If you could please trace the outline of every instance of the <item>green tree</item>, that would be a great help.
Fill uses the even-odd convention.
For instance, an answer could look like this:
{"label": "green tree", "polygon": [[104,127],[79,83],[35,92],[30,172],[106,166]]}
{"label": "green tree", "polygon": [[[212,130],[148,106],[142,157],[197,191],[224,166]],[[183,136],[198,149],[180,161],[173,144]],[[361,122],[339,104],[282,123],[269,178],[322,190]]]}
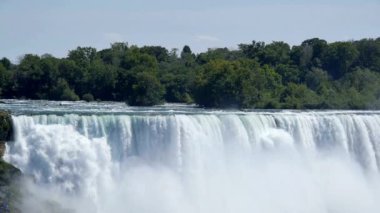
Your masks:
{"label": "green tree", "polygon": [[262,52],[262,54],[259,58],[261,63],[263,64],[267,64],[275,66],[275,65],[282,64],[286,64],[290,63],[290,47],[287,43],[283,42],[275,41],[270,44],[265,46],[265,47]]}
{"label": "green tree", "polygon": [[10,60],[8,58],[4,57],[0,60],[0,64],[2,64],[5,69],[9,70],[10,69],[12,64]]}
{"label": "green tree", "polygon": [[40,87],[39,85],[43,79],[44,73],[41,67],[41,60],[39,56],[30,54],[26,54],[22,59],[16,71],[14,81],[15,79],[15,83],[14,87],[16,96],[37,99],[43,98],[39,92]]}
{"label": "green tree", "polygon": [[347,74],[339,80],[339,88],[351,94],[346,94],[343,92],[345,98],[348,102],[348,108],[361,109],[366,109],[375,108],[379,106],[380,92],[380,74],[372,71],[368,69],[363,69],[357,68],[352,72]]}
{"label": "green tree", "polygon": [[136,106],[134,105],[141,106],[151,106],[163,103],[164,88],[160,83],[158,79],[155,76],[148,72],[141,72],[136,75],[134,82],[131,86],[132,86],[132,92],[128,100],[128,104],[131,105]]}
{"label": "green tree", "polygon": [[95,99],[106,100],[113,100],[115,99],[114,94],[115,96],[115,88],[117,81],[117,69],[111,65],[107,65],[103,63],[99,60],[96,60],[92,62],[88,68],[89,74],[88,84],[89,92],[94,95]]}
{"label": "green tree", "polygon": [[125,55],[122,59],[120,65],[123,68],[127,70],[138,67],[148,67],[153,69],[157,69],[158,65],[156,58],[146,53],[141,52],[139,48],[135,46],[131,46],[128,50]]}
{"label": "green tree", "polygon": [[89,102],[94,101],[95,100],[92,94],[88,93],[87,93],[83,95],[82,98],[84,101]]}
{"label": "green tree", "polygon": [[68,59],[62,59],[59,64],[58,67],[59,77],[66,80],[70,87],[74,89],[78,94],[82,96],[84,94],[88,92],[88,90],[89,72],[87,67],[82,67],[76,64],[75,61]]}
{"label": "green tree", "polygon": [[58,79],[57,85],[53,88],[51,94],[50,99],[55,100],[75,101],[78,101],[79,99],[79,98],[75,93],[69,86],[67,82],[63,79]]}
{"label": "green tree", "polygon": [[315,91],[317,91],[323,87],[327,86],[330,82],[330,77],[327,72],[327,71],[317,68],[313,68],[309,71],[308,71],[305,77],[305,82],[307,86],[311,89]]}
{"label": "green tree", "polygon": [[[314,39],[309,39],[304,41],[301,45],[303,48],[303,55],[301,55],[300,61],[300,65],[309,68],[313,66],[314,67],[320,67],[322,66],[321,61],[323,56],[327,50],[328,46],[327,42],[324,40],[317,38],[312,38]],[[309,61],[305,58],[308,58],[310,54],[309,52],[311,49],[312,56]]]}
{"label": "green tree", "polygon": [[213,60],[221,59],[222,60],[227,60],[231,61],[240,59],[244,57],[242,51],[238,50],[239,51],[233,50],[232,51],[227,48],[216,48],[214,49],[208,49],[208,51],[204,53],[200,53],[197,57],[196,59],[197,63],[201,64],[202,65],[209,62]]}
{"label": "green tree", "polygon": [[281,75],[283,84],[294,83],[300,83],[302,74],[298,67],[294,65],[284,64],[278,64],[275,69],[277,73]]}
{"label": "green tree", "polygon": [[95,48],[89,47],[77,47],[77,49],[69,51],[68,57],[71,61],[72,60],[78,65],[82,67],[89,65],[94,59],[95,61],[97,51],[96,50]]}
{"label": "green tree", "polygon": [[152,105],[167,102],[175,102],[194,103],[206,107],[269,108],[330,108],[355,109],[380,108],[380,39],[364,39],[357,41],[328,43],[324,40],[317,38],[311,38],[292,48],[284,42],[273,42],[267,45],[263,42],[254,41],[250,44],[240,44],[238,50],[223,48],[210,49],[200,54],[194,54],[189,46],[184,46],[180,54],[174,49],[169,52],[166,48],[159,46],[130,46],[126,43],[113,43],[110,48],[99,51],[90,47],[79,47],[69,52],[68,57],[59,59],[47,53],[41,56],[28,54],[21,58],[19,64],[13,64],[6,58],[0,59],[0,85],[2,98],[19,98],[65,100],[78,100],[78,96],[88,101],[95,100],[127,101],[132,105]]}
{"label": "green tree", "polygon": [[230,61],[220,60],[216,60],[205,64],[199,74],[196,83],[197,89],[195,95],[195,101],[202,106],[207,107],[226,107],[241,108],[262,107],[272,101],[271,99],[273,94],[277,91],[278,82],[281,82],[281,77],[271,69],[268,67],[261,68],[255,60]]}
{"label": "green tree", "polygon": [[354,42],[357,49],[359,53],[358,59],[356,65],[361,67],[370,69],[374,71],[380,72],[380,41],[377,41],[373,39],[365,39],[355,42]]}
{"label": "green tree", "polygon": [[329,45],[327,51],[324,56],[324,66],[325,68],[334,79],[337,79],[341,77],[346,73],[350,71],[351,65],[355,62],[359,55],[359,53],[355,46],[352,42],[336,42]]}
{"label": "green tree", "polygon": [[196,61],[195,59],[196,59],[195,55],[192,52],[189,46],[185,45],[183,48],[182,52],[181,53],[181,60],[183,64],[187,67],[193,67],[195,65]]}
{"label": "green tree", "polygon": [[7,71],[4,66],[0,63],[0,95],[2,95],[4,89],[6,89],[6,84],[9,79],[8,76]]}
{"label": "green tree", "polygon": [[286,88],[281,96],[281,101],[283,104],[282,108],[295,109],[305,109],[312,108],[310,109],[317,108],[320,104],[320,100],[316,93],[309,89],[306,85],[302,84],[298,84],[290,83]]}
{"label": "green tree", "polygon": [[122,60],[125,56],[129,48],[127,43],[118,42],[116,43],[111,44],[111,48],[102,50],[97,53],[99,56],[103,61],[105,63],[109,65],[120,66]]}
{"label": "green tree", "polygon": [[251,44],[238,44],[239,48],[246,57],[252,59],[260,60],[260,57],[261,59],[264,51],[265,45],[265,43],[263,42],[256,42],[254,39]]}
{"label": "green tree", "polygon": [[167,49],[163,47],[157,46],[145,46],[141,48],[141,52],[144,53],[148,54],[154,57],[155,57],[158,62],[168,61],[169,59],[169,53]]}

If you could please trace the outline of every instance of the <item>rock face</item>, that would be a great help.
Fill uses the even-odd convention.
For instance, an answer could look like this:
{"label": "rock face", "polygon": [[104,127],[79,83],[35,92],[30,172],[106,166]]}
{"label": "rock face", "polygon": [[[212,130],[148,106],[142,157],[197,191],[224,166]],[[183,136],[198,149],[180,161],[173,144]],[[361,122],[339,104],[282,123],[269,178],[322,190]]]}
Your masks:
{"label": "rock face", "polygon": [[21,177],[21,171],[12,165],[5,162],[1,159],[0,162],[0,212],[3,213],[11,213],[20,212],[17,208],[18,204],[20,201],[20,192],[18,186],[18,182]]}
{"label": "rock face", "polygon": [[4,141],[9,141],[12,139],[13,133],[12,118],[9,112],[5,111],[0,111],[0,141],[6,142]]}
{"label": "rock face", "polygon": [[4,155],[6,150],[6,147],[5,142],[0,142],[0,156],[1,160]]}
{"label": "rock face", "polygon": [[4,111],[0,111],[0,213],[14,213],[20,212],[16,207],[18,202],[20,198],[20,194],[18,186],[19,179],[21,178],[21,171],[17,168],[3,160],[3,156],[5,152],[6,147],[5,142],[11,140],[13,133],[12,120],[11,116],[8,112]]}

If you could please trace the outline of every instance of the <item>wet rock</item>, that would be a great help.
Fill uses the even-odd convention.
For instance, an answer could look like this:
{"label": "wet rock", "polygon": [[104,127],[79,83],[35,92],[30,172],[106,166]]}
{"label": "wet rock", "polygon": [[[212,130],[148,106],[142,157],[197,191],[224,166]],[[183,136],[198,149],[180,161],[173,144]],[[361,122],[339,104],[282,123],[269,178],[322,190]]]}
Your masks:
{"label": "wet rock", "polygon": [[9,141],[12,139],[13,133],[12,119],[10,113],[5,111],[0,111],[0,213],[16,213],[21,212],[17,207],[20,201],[21,196],[19,184],[22,174],[20,170],[14,166],[4,161],[3,158],[6,148],[5,141]]}
{"label": "wet rock", "polygon": [[10,113],[6,111],[0,111],[0,141],[10,141],[12,138],[13,134],[13,130],[12,119]]}
{"label": "wet rock", "polygon": [[18,182],[19,183],[22,174],[20,170],[12,165],[6,162],[1,159],[0,162],[0,212],[3,213],[7,213],[20,212],[17,207],[19,205],[21,196]]}

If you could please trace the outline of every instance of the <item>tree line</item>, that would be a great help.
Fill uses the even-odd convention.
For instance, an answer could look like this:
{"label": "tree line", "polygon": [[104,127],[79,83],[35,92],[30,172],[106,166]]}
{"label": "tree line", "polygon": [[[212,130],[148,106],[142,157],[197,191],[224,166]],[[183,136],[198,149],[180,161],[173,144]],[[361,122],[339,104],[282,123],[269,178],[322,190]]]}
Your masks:
{"label": "tree line", "polygon": [[56,58],[49,54],[41,55],[25,54],[16,65],[5,57],[0,60],[0,93],[2,98],[59,100],[112,101],[123,101],[136,106],[150,106],[167,102],[194,103],[202,107],[229,108],[251,108],[274,109],[280,108],[297,109],[380,109],[380,38],[329,43],[319,38],[304,40],[300,45],[291,46],[285,42],[277,41],[268,44],[254,41],[248,44],[240,44],[236,50],[225,48],[216,48],[197,54],[193,53],[189,46],[185,46],[180,52],[176,49],[169,50],[160,46],[146,46],[140,47],[126,43],[114,43],[109,48],[98,51],[91,47],[79,47],[69,52],[66,58]]}

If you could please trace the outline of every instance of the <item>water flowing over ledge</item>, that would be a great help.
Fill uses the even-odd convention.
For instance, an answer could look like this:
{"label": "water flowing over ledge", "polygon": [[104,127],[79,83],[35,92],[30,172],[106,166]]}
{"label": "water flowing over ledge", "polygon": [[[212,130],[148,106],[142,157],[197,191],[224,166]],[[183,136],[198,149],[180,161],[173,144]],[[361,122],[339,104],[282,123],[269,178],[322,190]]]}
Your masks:
{"label": "water flowing over ledge", "polygon": [[[14,111],[15,143],[9,144],[5,159],[33,177],[36,189],[45,191],[39,193],[42,199],[51,198],[74,208],[77,212],[87,212],[90,205],[94,212],[153,212],[225,212],[278,212],[282,209],[292,212],[375,212],[379,210],[378,199],[380,192],[378,173],[380,166],[380,111],[254,111],[250,112],[230,111],[209,111],[175,105],[155,108],[130,108],[113,103],[105,103],[96,109],[83,104],[45,102],[22,105],[18,102],[7,106]],[[37,107],[46,106],[43,110]]]}

